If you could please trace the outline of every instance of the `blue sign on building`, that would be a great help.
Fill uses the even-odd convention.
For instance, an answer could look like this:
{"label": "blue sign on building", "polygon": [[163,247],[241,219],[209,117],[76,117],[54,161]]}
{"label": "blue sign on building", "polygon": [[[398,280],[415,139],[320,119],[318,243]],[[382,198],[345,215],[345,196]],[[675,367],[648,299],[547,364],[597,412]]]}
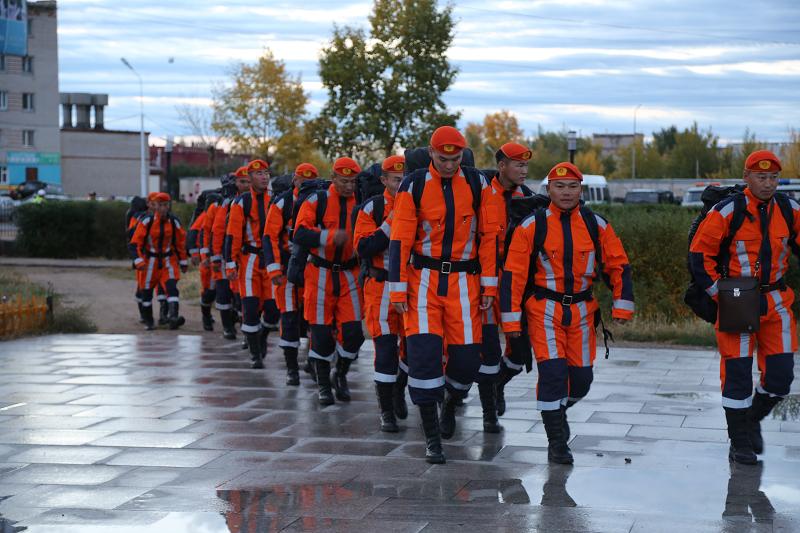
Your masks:
{"label": "blue sign on building", "polygon": [[29,181],[35,180],[52,184],[61,184],[60,154],[56,152],[7,152],[8,184],[14,185]]}
{"label": "blue sign on building", "polygon": [[27,55],[27,4],[26,0],[0,0],[0,53],[7,55],[14,55],[23,56]]}

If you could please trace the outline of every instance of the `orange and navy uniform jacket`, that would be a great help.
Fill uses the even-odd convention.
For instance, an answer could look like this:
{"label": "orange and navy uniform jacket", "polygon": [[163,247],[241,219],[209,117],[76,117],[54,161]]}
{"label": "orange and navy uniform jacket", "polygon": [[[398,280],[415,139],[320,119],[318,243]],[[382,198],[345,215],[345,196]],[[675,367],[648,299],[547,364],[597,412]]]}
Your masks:
{"label": "orange and navy uniform jacket", "polygon": [[[289,233],[291,229],[291,215],[293,204],[297,201],[299,189],[295,186],[292,190],[292,205],[288,206],[284,205],[289,202],[288,194],[279,196],[270,206],[267,216],[263,237],[263,245],[266,267],[270,280],[284,273],[287,265],[290,253]],[[287,207],[288,217],[284,219],[284,212]]]}
{"label": "orange and navy uniform jacket", "polygon": [[370,267],[388,272],[389,256],[389,240],[391,229],[391,214],[394,207],[394,198],[385,190],[383,196],[384,207],[383,212],[383,220],[380,224],[376,224],[373,211],[374,207],[374,201],[367,201],[363,207],[358,212],[354,229],[354,245],[360,258],[369,260]]}
{"label": "orange and navy uniform jacket", "polygon": [[[731,241],[728,252],[730,259],[728,266],[728,277],[766,277],[769,284],[775,284],[784,278],[788,268],[792,245],[789,241],[790,233],[799,235],[794,244],[800,244],[800,204],[791,198],[790,200],[794,215],[794,231],[791,232],[774,199],[765,207],[773,213],[769,216],[768,237],[769,250],[765,250],[764,258],[760,257],[762,238],[761,221],[759,207],[763,202],[754,197],[749,189],[745,189],[746,213],[741,226]],[[708,294],[716,300],[718,295],[717,282],[721,278],[716,258],[719,254],[723,239],[727,236],[734,210],[734,202],[731,198],[722,201],[712,208],[700,225],[690,246],[690,268],[695,279]],[[783,306],[790,309],[791,303]]]}
{"label": "orange and navy uniform jacket", "polygon": [[[215,202],[210,203],[205,212],[203,227],[203,233],[202,248],[206,249],[209,259],[213,263],[222,263],[222,248],[224,241],[225,226],[226,224],[225,216],[227,209],[222,207],[224,203],[228,203],[228,200],[224,200],[223,203]],[[217,222],[217,215],[221,213],[223,215],[220,219],[220,224],[216,229],[215,234],[215,225]],[[215,246],[218,251],[214,252]]]}
{"label": "orange and navy uniform jacket", "polygon": [[[265,268],[261,251],[262,241],[266,219],[266,214],[269,208],[270,197],[267,191],[260,193],[251,188],[250,191],[238,196],[230,207],[223,254],[226,264],[226,269],[230,271],[236,269],[243,253],[256,254],[259,268]],[[245,208],[249,202],[249,212],[245,214]],[[248,195],[250,200],[245,200]]]}
{"label": "orange and navy uniform jacket", "polygon": [[206,212],[201,212],[192,223],[187,234],[187,250],[190,257],[195,258],[203,258],[204,260],[207,253],[207,249],[204,245],[204,228],[206,217]]}
{"label": "orange and navy uniform jacket", "polygon": [[529,195],[519,186],[508,192],[500,183],[498,178],[494,177],[491,182],[491,186],[496,195],[499,200],[497,203],[499,227],[498,244],[498,257],[503,258],[505,254],[505,241],[509,223],[509,207],[511,198],[521,198]]}
{"label": "orange and navy uniform jacket", "polygon": [[186,233],[177,217],[171,214],[163,217],[158,214],[144,216],[137,226],[129,246],[129,251],[136,265],[149,261],[157,268],[164,268],[169,263],[176,263],[182,266],[188,266],[186,247]]}
{"label": "orange and navy uniform jacket", "polygon": [[327,206],[320,226],[316,218],[316,210],[317,196],[314,192],[304,201],[298,212],[293,241],[311,250],[311,253],[333,263],[340,264],[353,259],[355,254],[352,240],[348,240],[344,245],[337,247],[333,241],[334,235],[338,229],[344,229],[352,235],[352,219],[351,214],[356,205],[355,195],[347,198],[340,196],[332,184],[327,191]]}
{"label": "orange and navy uniform jacket", "polygon": [[[547,233],[543,248],[535,259],[536,270],[533,280],[535,286],[559,293],[574,294],[590,290],[597,275],[595,246],[578,207],[567,214],[551,203],[546,212]],[[524,291],[528,282],[531,256],[534,252],[535,217],[531,215],[516,227],[509,245],[501,285],[501,317],[504,333],[520,331]],[[622,244],[609,223],[599,215],[595,214],[598,225],[603,272],[599,273],[607,280],[612,289],[613,298],[612,317],[624,319],[633,317],[634,307],[631,268]],[[566,309],[584,306],[559,304],[552,307],[554,321],[562,323]],[[586,302],[586,317],[599,308],[595,299]]]}
{"label": "orange and navy uniform jacket", "polygon": [[[407,303],[408,267],[412,253],[436,259],[462,261],[478,258],[481,266],[480,285],[485,296],[497,295],[497,236],[498,232],[497,199],[488,183],[481,177],[481,196],[478,213],[474,211],[472,189],[460,169],[457,175],[451,179],[452,195],[445,195],[441,177],[431,163],[428,168],[418,210],[412,194],[412,181],[409,176],[403,181],[395,199],[389,251],[389,269],[390,297],[392,303]],[[417,213],[425,213],[425,217],[420,218]]]}

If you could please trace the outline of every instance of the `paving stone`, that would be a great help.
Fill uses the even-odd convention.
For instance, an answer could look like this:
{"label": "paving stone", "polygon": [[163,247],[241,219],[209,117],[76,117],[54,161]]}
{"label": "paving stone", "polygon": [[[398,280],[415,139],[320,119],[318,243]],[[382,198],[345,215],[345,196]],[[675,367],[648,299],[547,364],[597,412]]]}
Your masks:
{"label": "paving stone", "polygon": [[123,452],[106,461],[105,464],[117,465],[181,467],[200,467],[223,455],[223,451],[181,449],[132,449]]}
{"label": "paving stone", "polygon": [[32,464],[0,477],[0,484],[5,483],[47,484],[54,485],[97,485],[105,483],[116,478],[129,470],[129,468],[104,465],[64,465]]}
{"label": "paving stone", "polygon": [[175,432],[170,433],[160,432],[150,432],[121,431],[92,441],[92,445],[108,446],[145,447],[181,448],[199,440],[207,435],[203,433],[197,433]]}

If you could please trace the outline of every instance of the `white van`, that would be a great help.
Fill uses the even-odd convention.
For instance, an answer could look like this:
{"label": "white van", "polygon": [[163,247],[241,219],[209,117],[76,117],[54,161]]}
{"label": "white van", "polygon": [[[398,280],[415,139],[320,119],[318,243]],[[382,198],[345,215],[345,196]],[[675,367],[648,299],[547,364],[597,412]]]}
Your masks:
{"label": "white van", "polygon": [[686,207],[702,207],[703,203],[701,199],[702,192],[704,191],[707,186],[703,185],[701,186],[693,186],[688,188],[684,194],[681,202],[681,206]]}
{"label": "white van", "polygon": [[[605,177],[601,175],[584,174],[582,184],[582,199],[588,204],[610,203],[611,199],[607,181]],[[540,194],[547,195],[546,186],[548,182],[547,176],[541,183],[539,189]]]}

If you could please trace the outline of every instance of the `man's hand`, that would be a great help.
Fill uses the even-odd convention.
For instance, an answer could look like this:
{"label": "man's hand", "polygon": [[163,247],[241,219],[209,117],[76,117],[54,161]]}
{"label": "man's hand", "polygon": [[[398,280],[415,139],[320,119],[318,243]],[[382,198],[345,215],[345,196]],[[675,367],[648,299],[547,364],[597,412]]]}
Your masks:
{"label": "man's hand", "polygon": [[145,261],[141,261],[143,262],[135,263],[134,266],[135,270],[139,271],[143,271],[145,270],[147,265]]}
{"label": "man's hand", "polygon": [[286,276],[281,274],[273,278],[272,279],[272,284],[276,286],[282,285],[286,280]]}
{"label": "man's hand", "polygon": [[349,241],[350,237],[349,233],[345,230],[339,229],[334,233],[333,240],[334,246],[343,246]]}
{"label": "man's hand", "polygon": [[236,281],[238,278],[238,271],[234,269],[232,269],[227,271],[227,276],[230,281]]}
{"label": "man's hand", "polygon": [[481,301],[480,308],[481,310],[485,310],[489,309],[492,305],[494,298],[493,296],[487,296],[485,295],[481,297]]}
{"label": "man's hand", "polygon": [[211,265],[212,271],[216,273],[218,273],[222,272],[221,262],[212,262]]}
{"label": "man's hand", "polygon": [[408,312],[408,307],[407,303],[396,303],[398,302],[392,303],[392,304],[395,310],[399,313],[404,314]]}
{"label": "man's hand", "polygon": [[188,265],[180,265],[180,270],[182,273],[186,273],[188,270]]}

